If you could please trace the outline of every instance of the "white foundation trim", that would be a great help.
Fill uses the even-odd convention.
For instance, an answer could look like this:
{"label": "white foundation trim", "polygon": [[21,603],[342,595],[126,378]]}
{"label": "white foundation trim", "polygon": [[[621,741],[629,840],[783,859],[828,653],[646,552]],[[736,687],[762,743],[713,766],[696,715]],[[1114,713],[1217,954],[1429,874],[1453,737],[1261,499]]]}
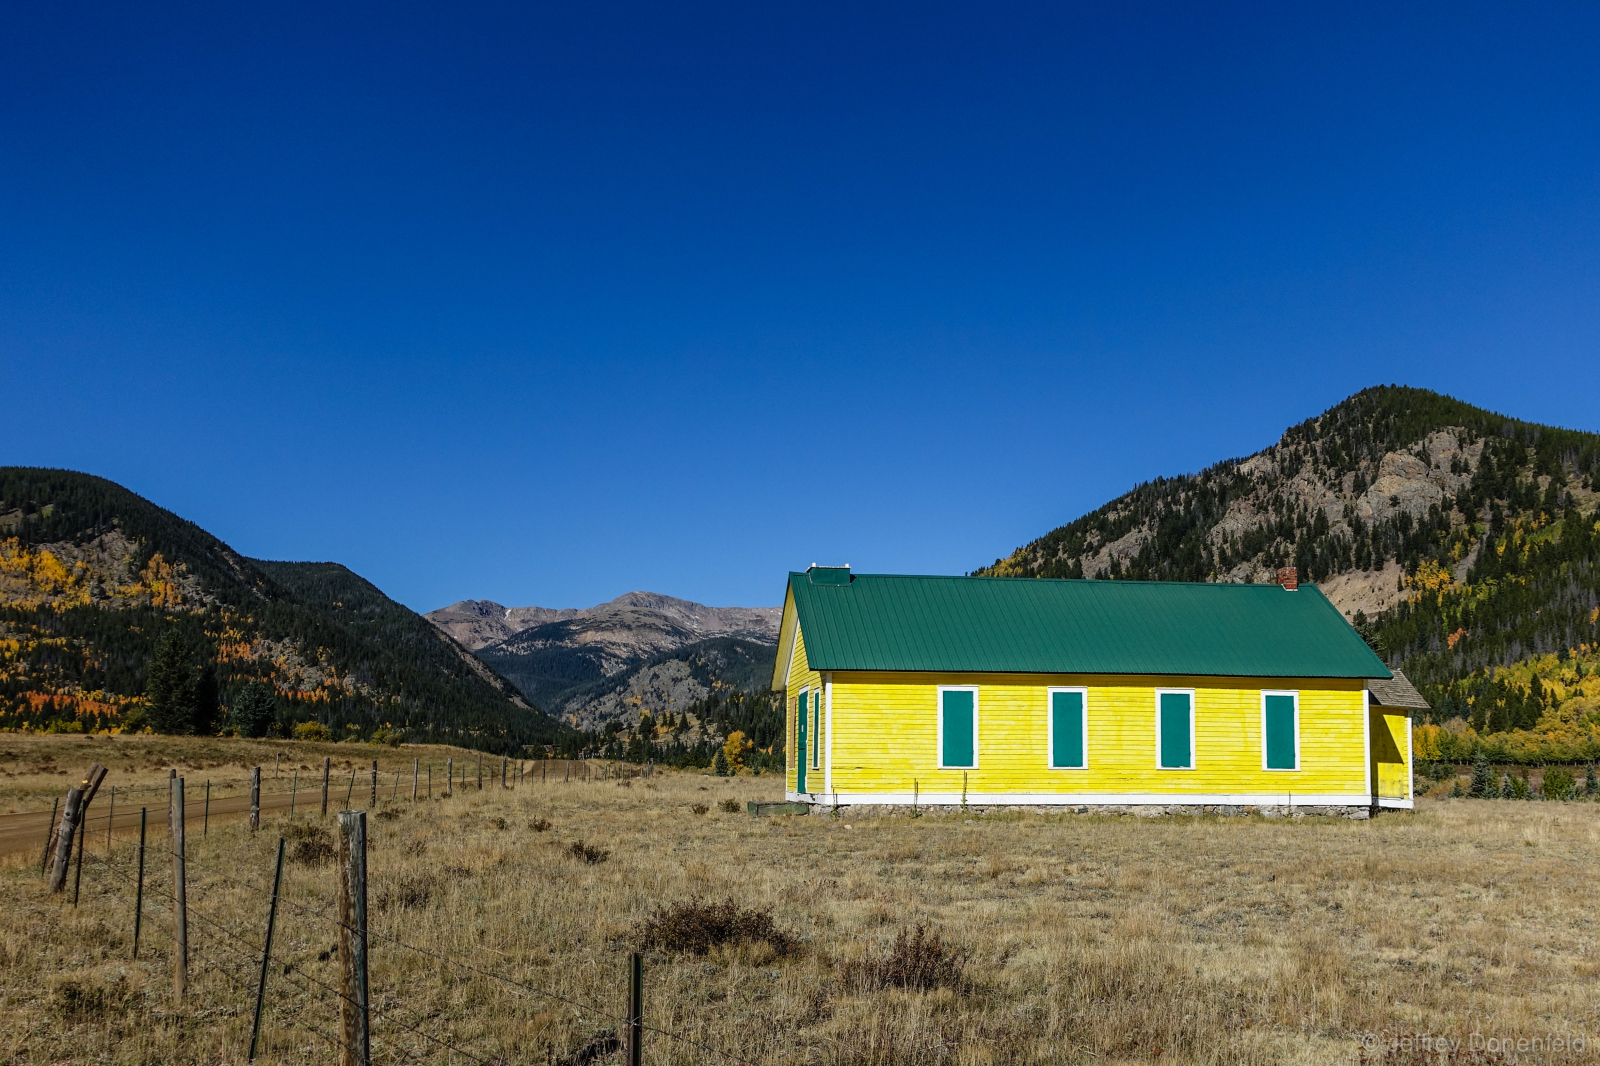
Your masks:
{"label": "white foundation trim", "polygon": [[[1017,805],[1242,805],[1265,806],[1370,806],[1370,797],[1359,793],[1327,794],[1275,792],[1230,794],[1218,793],[990,793],[968,792],[968,806]],[[836,802],[840,805],[911,805],[914,801],[927,805],[960,805],[961,792],[944,793],[923,791],[915,795],[911,792],[839,793],[785,793],[788,802]],[[1411,801],[1404,799],[1383,799],[1382,805],[1388,807],[1411,807]]]}

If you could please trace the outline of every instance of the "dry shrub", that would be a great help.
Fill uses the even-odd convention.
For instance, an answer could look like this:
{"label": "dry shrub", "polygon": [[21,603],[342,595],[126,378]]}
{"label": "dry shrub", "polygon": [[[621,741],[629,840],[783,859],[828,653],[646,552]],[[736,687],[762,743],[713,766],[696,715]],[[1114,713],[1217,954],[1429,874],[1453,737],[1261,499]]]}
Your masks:
{"label": "dry shrub", "polygon": [[544,832],[548,830],[552,827],[552,823],[546,818],[541,817],[534,820],[529,823],[529,828],[536,832]]}
{"label": "dry shrub", "polygon": [[296,864],[314,867],[326,864],[336,856],[337,852],[330,835],[320,827],[308,824],[290,826],[286,836],[295,842],[288,855],[289,861]]}
{"label": "dry shrub", "polygon": [[126,1011],[130,994],[125,984],[120,979],[109,987],[88,981],[64,980],[53,987],[50,996],[50,1004],[52,1011],[65,1021],[88,1021],[113,1013]]}
{"label": "dry shrub", "polygon": [[423,874],[418,876],[403,878],[396,884],[381,888],[375,897],[378,910],[384,910],[394,907],[401,909],[415,909],[428,906],[438,881],[432,874]]}
{"label": "dry shrub", "polygon": [[509,822],[503,817],[498,816],[487,819],[486,824],[494,828],[499,831],[503,831],[509,827]]}
{"label": "dry shrub", "polygon": [[695,803],[690,809],[696,815],[705,815],[710,809],[706,804]]}
{"label": "dry shrub", "polygon": [[556,1061],[556,1066],[584,1066],[612,1055],[622,1047],[622,1043],[610,1029],[598,1034],[571,1054]]}
{"label": "dry shrub", "polygon": [[376,820],[385,822],[397,820],[402,814],[402,810],[397,807],[391,807],[377,812],[374,816]]}
{"label": "dry shrub", "polygon": [[918,990],[927,990],[942,987],[957,989],[962,986],[967,957],[965,953],[946,946],[939,932],[930,930],[920,921],[912,930],[902,928],[886,952],[845,963],[840,974],[846,985],[860,991],[870,991],[890,987]]}
{"label": "dry shrub", "polygon": [[730,798],[719,801],[718,807],[722,812],[736,814],[740,812],[740,805],[738,801]]}
{"label": "dry shrub", "polygon": [[604,862],[608,859],[610,854],[609,850],[586,844],[580,838],[569,846],[568,851],[573,857],[591,865]]}
{"label": "dry shrub", "polygon": [[413,857],[419,856],[425,853],[427,849],[427,841],[421,837],[410,841],[405,844],[402,849],[403,854]]}
{"label": "dry shrub", "polygon": [[712,947],[727,944],[765,942],[778,957],[790,955],[798,946],[798,939],[776,927],[770,910],[739,907],[731,897],[720,903],[707,903],[697,897],[669,906],[658,906],[636,925],[633,934],[642,950],[657,949],[668,952],[687,952],[698,955],[706,954]]}

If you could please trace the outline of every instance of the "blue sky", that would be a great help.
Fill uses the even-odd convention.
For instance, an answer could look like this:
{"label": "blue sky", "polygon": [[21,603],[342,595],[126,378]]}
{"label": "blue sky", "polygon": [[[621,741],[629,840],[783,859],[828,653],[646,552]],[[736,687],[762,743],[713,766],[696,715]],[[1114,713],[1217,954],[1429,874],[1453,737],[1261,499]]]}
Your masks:
{"label": "blue sky", "polygon": [[1600,9],[1592,5],[952,5],[387,5],[36,5],[9,11],[0,54],[0,463],[72,467],[114,479],[258,557],[340,560],[419,611],[467,597],[573,607],[643,588],[717,604],[777,603],[785,571],[821,560],[872,571],[959,573],[983,564],[1140,482],[1260,449],[1288,426],[1373,383],[1422,385],[1528,419],[1600,431]]}

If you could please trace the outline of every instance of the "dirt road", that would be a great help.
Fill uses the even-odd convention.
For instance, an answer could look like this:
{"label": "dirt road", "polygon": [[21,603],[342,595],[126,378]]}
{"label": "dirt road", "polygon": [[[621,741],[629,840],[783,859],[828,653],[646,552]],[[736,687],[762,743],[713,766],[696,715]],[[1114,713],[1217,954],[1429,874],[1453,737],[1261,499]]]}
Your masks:
{"label": "dirt road", "polygon": [[[119,838],[137,837],[141,805],[148,810],[148,833],[151,838],[167,834],[168,800],[162,789],[147,790],[125,797],[118,794],[112,831]],[[47,810],[0,816],[0,856],[29,850],[42,857],[51,824],[51,813]],[[213,796],[209,803],[209,817],[205,799],[194,801],[192,785],[184,798],[186,830],[190,836],[204,832],[207,821],[234,821],[249,815],[249,795]],[[320,812],[320,788],[320,784],[297,792],[265,793],[261,795],[262,811],[294,808],[297,813]],[[89,809],[88,828],[92,842],[96,834],[103,842],[111,810],[108,790],[102,789]],[[348,788],[330,788],[329,809],[343,809]],[[370,799],[370,781],[355,783],[356,800],[363,804]]]}

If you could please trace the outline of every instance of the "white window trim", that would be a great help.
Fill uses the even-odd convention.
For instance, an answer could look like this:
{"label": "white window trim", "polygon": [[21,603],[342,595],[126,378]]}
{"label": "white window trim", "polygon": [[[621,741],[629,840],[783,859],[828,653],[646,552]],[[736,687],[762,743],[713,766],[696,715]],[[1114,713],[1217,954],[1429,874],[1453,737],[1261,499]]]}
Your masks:
{"label": "white window trim", "polygon": [[[1261,690],[1260,706],[1261,763],[1263,772],[1293,773],[1301,771],[1300,708],[1300,692],[1296,690]],[[1287,696],[1293,699],[1293,720],[1294,764],[1293,768],[1269,767],[1266,732],[1266,701],[1268,696]]]}
{"label": "white window trim", "polygon": [[[1082,771],[1088,769],[1089,740],[1089,703],[1088,688],[1083,686],[1062,686],[1047,688],[1046,716],[1047,728],[1046,764],[1048,769],[1063,771]],[[1076,692],[1083,696],[1082,737],[1083,764],[1079,766],[1057,766],[1053,764],[1054,744],[1054,727],[1053,698],[1056,693]]]}
{"label": "white window trim", "polygon": [[[980,752],[980,700],[979,687],[975,685],[941,685],[937,687],[936,708],[937,736],[937,748],[936,755],[938,768],[943,769],[971,770],[978,768]],[[943,702],[944,694],[949,691],[962,691],[971,692],[973,696],[973,760],[970,765],[956,766],[948,766],[943,761],[944,750],[943,737]]]}
{"label": "white window trim", "polygon": [[833,790],[832,785],[833,763],[833,682],[831,673],[823,673],[822,678],[824,696],[825,720],[827,741],[824,760],[824,790],[830,794]]}
{"label": "white window trim", "polygon": [[[1189,771],[1196,769],[1198,760],[1198,740],[1196,732],[1196,690],[1180,688],[1157,688],[1155,692],[1154,704],[1155,730],[1156,737],[1154,754],[1156,768],[1160,770]],[[1161,697],[1166,694],[1180,694],[1187,695],[1189,699],[1189,707],[1190,765],[1177,767],[1163,765],[1161,759],[1162,742],[1161,711]]]}
{"label": "white window trim", "polygon": [[822,736],[823,708],[822,691],[819,687],[815,692],[811,714],[811,727],[813,734],[810,738],[810,744],[811,770],[822,770]]}
{"label": "white window trim", "polygon": [[[797,775],[796,784],[798,788],[799,778],[798,770],[805,767],[806,749],[801,747],[800,726],[801,722],[809,712],[809,700],[810,686],[802,686],[798,691],[797,712],[795,726],[795,746],[797,750]],[[809,736],[805,739],[809,745]]]}

